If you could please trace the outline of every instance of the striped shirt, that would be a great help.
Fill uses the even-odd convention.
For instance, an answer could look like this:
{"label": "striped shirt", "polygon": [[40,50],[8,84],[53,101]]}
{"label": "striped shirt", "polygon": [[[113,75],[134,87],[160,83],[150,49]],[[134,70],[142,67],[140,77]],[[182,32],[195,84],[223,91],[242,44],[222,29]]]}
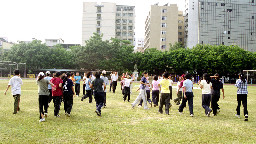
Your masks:
{"label": "striped shirt", "polygon": [[248,94],[247,87],[247,81],[246,79],[244,83],[241,79],[238,79],[236,82],[235,86],[238,88],[237,93],[238,94]]}

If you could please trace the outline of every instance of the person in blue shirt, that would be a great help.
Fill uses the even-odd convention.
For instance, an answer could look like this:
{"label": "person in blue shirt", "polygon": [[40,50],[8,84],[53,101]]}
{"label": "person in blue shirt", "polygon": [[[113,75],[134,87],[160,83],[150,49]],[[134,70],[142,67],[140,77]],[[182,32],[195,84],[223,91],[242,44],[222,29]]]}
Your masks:
{"label": "person in blue shirt", "polygon": [[79,72],[76,72],[76,76],[74,77],[75,79],[75,91],[77,98],[79,95],[80,91],[80,87],[81,75],[80,77]]}
{"label": "person in blue shirt", "polygon": [[90,87],[92,81],[91,78],[91,72],[88,72],[86,76],[87,77],[85,82],[86,88],[85,86],[86,94],[82,97],[81,101],[82,101],[88,97],[89,97],[89,103],[92,103],[92,91]]}

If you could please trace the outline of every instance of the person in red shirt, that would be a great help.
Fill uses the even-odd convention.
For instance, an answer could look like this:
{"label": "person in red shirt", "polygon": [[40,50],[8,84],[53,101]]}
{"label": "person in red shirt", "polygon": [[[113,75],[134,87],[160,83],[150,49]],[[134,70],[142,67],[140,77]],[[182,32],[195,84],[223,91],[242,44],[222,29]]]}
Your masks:
{"label": "person in red shirt", "polygon": [[53,87],[52,85],[52,93],[54,105],[54,116],[56,117],[60,117],[59,113],[61,100],[62,94],[63,96],[62,89],[62,84],[63,82],[61,78],[61,73],[59,72],[57,72],[55,77],[51,79],[51,83],[55,84],[54,85]]}

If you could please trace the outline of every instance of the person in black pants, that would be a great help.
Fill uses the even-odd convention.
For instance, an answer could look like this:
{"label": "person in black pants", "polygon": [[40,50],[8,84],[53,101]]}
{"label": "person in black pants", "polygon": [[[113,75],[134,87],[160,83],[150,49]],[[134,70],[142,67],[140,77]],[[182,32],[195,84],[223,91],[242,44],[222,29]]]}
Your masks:
{"label": "person in black pants", "polygon": [[241,102],[242,102],[244,109],[245,122],[246,121],[248,121],[248,117],[247,102],[247,96],[248,92],[247,87],[247,80],[246,80],[244,75],[243,74],[239,74],[239,78],[236,82],[235,86],[238,88],[237,93],[237,103],[238,101],[237,110],[236,108],[237,113],[236,115],[239,119],[240,117],[240,110]]}
{"label": "person in black pants", "polygon": [[184,90],[184,94],[182,100],[182,102],[179,108],[179,112],[182,113],[183,113],[183,110],[186,105],[187,100],[188,102],[190,114],[191,118],[192,117],[194,116],[193,109],[193,83],[191,80],[191,76],[190,74],[186,74],[185,77],[187,79],[183,82]]}
{"label": "person in black pants", "polygon": [[63,83],[63,95],[64,105],[65,115],[69,116],[70,117],[71,110],[73,105],[73,96],[75,92],[74,93],[73,83],[71,79],[70,78],[71,74],[69,73],[66,74],[68,75],[64,78]]}
{"label": "person in black pants", "polygon": [[220,89],[222,89],[223,97],[224,100],[224,93],[223,84],[219,79],[219,74],[216,73],[214,76],[211,76],[212,80],[212,86],[213,88],[212,95],[211,108],[212,106],[213,115],[215,116],[217,115],[217,111],[221,108],[219,108],[218,102],[220,98]]}
{"label": "person in black pants", "polygon": [[92,93],[93,93],[90,87],[91,81],[91,76],[92,78],[91,73],[92,72],[88,72],[86,78],[87,76],[87,78],[85,82],[86,88],[85,86],[86,94],[82,97],[81,101],[82,101],[87,98],[89,97],[89,103],[92,103]]}
{"label": "person in black pants", "polygon": [[112,84],[113,88],[113,92],[114,94],[117,86],[118,74],[116,71],[113,76],[112,74]]}
{"label": "person in black pants", "polygon": [[[103,79],[100,78],[100,73],[98,72],[96,74],[95,73],[96,79],[92,81],[92,82],[90,86],[90,89],[91,87],[94,91],[94,95],[96,103],[96,111],[95,111],[98,116],[101,116],[101,108],[103,107],[104,99],[104,92],[106,88],[106,86]],[[102,87],[103,85],[104,89]]]}

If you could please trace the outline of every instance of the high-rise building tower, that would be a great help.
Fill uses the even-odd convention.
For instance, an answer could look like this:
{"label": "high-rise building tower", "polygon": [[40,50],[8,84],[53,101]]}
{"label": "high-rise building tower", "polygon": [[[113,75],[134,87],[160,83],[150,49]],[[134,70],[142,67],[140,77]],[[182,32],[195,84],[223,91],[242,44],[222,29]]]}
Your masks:
{"label": "high-rise building tower", "polygon": [[84,2],[83,5],[83,11],[82,32],[82,45],[85,45],[85,41],[90,39],[94,32],[95,33],[103,34],[103,40],[109,40],[112,38],[117,38],[123,40],[129,40],[133,44],[134,38],[134,34],[135,12],[135,6],[117,5],[114,3],[110,3],[104,2],[100,4],[99,4],[95,2]]}
{"label": "high-rise building tower", "polygon": [[169,44],[175,44],[175,42],[178,42],[178,8],[176,4],[167,5],[167,4],[163,6],[153,5],[152,4],[151,9],[145,23],[145,44],[144,49],[152,48],[156,48],[159,50],[168,50],[169,48]]}

